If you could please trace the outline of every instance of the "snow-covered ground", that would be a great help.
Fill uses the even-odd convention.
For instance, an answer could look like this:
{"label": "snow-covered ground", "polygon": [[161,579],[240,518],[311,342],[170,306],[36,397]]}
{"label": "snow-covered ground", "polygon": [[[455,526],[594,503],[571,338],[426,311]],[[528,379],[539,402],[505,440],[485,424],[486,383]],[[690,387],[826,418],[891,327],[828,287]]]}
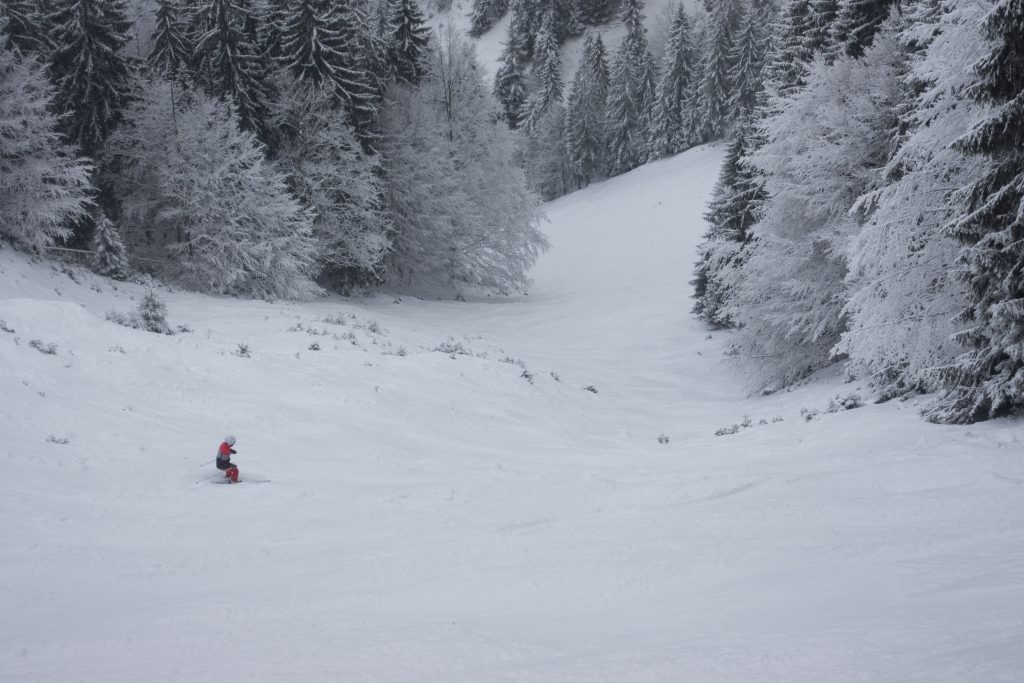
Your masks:
{"label": "snow-covered ground", "polygon": [[[368,302],[264,303],[164,291],[171,323],[193,330],[166,338],[106,322],[106,312],[131,310],[143,290],[0,251],[0,674],[1,681],[282,681],[487,682],[1020,681],[1024,664],[1024,424],[1005,420],[964,428],[929,425],[918,417],[914,400],[825,414],[830,397],[865,391],[834,377],[773,397],[749,398],[721,364],[728,333],[711,333],[690,317],[687,283],[722,148],[705,146],[549,204],[551,251],[538,263],[531,295],[454,302],[380,296]],[[271,482],[219,485],[211,459],[221,436],[235,433],[243,477]],[[730,436],[713,433],[746,417],[753,425]],[[823,411],[808,422],[801,409]]]}

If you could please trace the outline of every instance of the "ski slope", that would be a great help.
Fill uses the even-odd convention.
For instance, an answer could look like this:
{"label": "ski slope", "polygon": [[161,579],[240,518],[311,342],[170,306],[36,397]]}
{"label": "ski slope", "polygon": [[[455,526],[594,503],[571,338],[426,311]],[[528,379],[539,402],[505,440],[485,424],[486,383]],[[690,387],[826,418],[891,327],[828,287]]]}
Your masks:
{"label": "ski slope", "polygon": [[[131,310],[144,289],[0,251],[0,681],[633,682],[1020,681],[1024,658],[1024,428],[1020,421],[1002,420],[966,428],[924,424],[913,400],[825,414],[829,398],[865,390],[830,376],[790,393],[750,399],[722,364],[728,333],[710,332],[689,316],[688,279],[722,148],[700,147],[558,200],[547,206],[552,250],[537,263],[531,295],[436,302],[395,296],[298,304],[245,301],[163,290],[171,323],[193,331],[164,337],[106,322],[106,312]],[[214,485],[213,453],[224,434],[235,433],[242,478],[271,479],[265,484]],[[753,426],[722,437],[713,433],[746,417]],[[808,422],[801,410],[823,411]]]}

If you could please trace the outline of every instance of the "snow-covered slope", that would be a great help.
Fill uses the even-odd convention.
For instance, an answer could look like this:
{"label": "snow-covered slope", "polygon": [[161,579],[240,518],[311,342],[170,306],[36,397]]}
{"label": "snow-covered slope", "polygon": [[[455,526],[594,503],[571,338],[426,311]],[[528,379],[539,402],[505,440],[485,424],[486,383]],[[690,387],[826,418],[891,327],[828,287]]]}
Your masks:
{"label": "snow-covered slope", "polygon": [[[1018,681],[1024,662],[1024,429],[1009,420],[960,429],[922,423],[913,403],[874,405],[806,420],[800,414],[860,388],[829,379],[783,395],[748,400],[720,364],[729,335],[709,332],[690,318],[687,282],[721,148],[705,146],[550,203],[551,252],[538,263],[531,296],[451,302],[379,297],[369,302],[263,303],[164,291],[171,323],[193,331],[165,338],[106,322],[106,312],[131,310],[143,290],[0,251],[0,644],[0,681],[610,681]],[[265,484],[214,485],[213,451],[225,432],[236,434],[243,478],[272,480]],[[753,425],[725,437],[713,433],[747,416]]]}

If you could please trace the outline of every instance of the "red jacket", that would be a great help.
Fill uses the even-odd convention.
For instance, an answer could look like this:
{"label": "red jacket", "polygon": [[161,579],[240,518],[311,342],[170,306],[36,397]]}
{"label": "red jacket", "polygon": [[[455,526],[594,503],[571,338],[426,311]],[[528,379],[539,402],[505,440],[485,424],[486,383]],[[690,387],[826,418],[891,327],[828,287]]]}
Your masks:
{"label": "red jacket", "polygon": [[222,442],[218,450],[217,458],[223,460],[230,460],[230,456],[235,453],[234,449],[226,442]]}

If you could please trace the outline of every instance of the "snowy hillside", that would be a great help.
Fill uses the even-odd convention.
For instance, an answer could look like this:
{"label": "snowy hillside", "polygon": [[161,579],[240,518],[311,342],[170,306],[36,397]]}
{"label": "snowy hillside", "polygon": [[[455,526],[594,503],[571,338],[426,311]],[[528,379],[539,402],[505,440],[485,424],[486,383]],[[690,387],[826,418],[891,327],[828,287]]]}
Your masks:
{"label": "snowy hillside", "polygon": [[[117,326],[105,314],[134,308],[144,289],[0,252],[0,681],[380,681],[483,682],[876,681],[1019,681],[1024,661],[1024,429],[1019,421],[998,420],[966,428],[927,424],[912,401],[827,413],[830,399],[866,391],[828,377],[778,397],[744,398],[740,380],[722,380],[721,358],[730,334],[711,333],[688,314],[691,269],[722,147],[712,145],[655,163],[547,205],[551,251],[536,265],[531,295],[452,302],[381,296],[369,301],[323,300],[310,304],[268,303],[163,291],[170,324],[191,330],[167,337]],[[267,482],[220,486],[212,454],[225,433],[235,433],[242,478]]]}

